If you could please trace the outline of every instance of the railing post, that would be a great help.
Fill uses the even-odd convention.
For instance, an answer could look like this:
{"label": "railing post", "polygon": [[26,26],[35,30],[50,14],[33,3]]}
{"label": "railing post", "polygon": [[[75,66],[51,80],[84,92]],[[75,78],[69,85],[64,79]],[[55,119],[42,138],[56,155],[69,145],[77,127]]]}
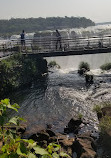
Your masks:
{"label": "railing post", "polygon": [[109,46],[110,48],[110,44],[111,40],[110,42],[110,36],[109,39]]}

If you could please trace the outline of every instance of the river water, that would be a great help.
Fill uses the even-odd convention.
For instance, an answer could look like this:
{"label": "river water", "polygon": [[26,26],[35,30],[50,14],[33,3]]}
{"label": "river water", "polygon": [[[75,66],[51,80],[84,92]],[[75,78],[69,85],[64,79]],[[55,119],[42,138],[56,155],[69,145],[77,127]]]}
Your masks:
{"label": "river water", "polygon": [[[20,90],[9,95],[11,102],[15,102],[20,105],[19,114],[27,120],[26,125],[27,123],[27,129],[26,134],[29,135],[38,131],[46,127],[47,124],[50,124],[55,132],[63,132],[66,125],[67,125],[71,118],[74,118],[80,114],[82,114],[84,119],[87,123],[87,126],[83,125],[81,132],[90,130],[94,133],[98,131],[98,122],[96,114],[92,111],[93,107],[96,103],[104,101],[111,98],[110,73],[108,78],[103,74],[99,74],[99,67],[103,64],[111,61],[111,53],[106,54],[99,54],[89,55],[73,56],[63,57],[45,58],[49,62],[55,60],[61,67],[61,69],[51,69],[47,75],[42,80],[38,80],[33,83],[30,87],[24,87],[24,89]],[[94,84],[88,88],[85,85],[85,81],[84,77],[80,77],[77,73],[78,66],[81,61],[84,61],[89,63],[92,71],[95,75],[94,80]],[[101,79],[103,82],[100,84]]]}

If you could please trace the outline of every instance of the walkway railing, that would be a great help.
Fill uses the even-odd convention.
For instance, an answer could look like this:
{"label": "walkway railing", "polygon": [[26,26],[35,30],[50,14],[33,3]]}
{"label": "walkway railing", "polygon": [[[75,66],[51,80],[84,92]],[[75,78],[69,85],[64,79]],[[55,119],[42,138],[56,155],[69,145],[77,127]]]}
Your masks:
{"label": "walkway railing", "polygon": [[[25,42],[26,50],[31,51],[35,53],[36,52],[43,52],[41,53],[56,51],[66,51],[73,50],[90,49],[103,48],[107,47],[111,47],[111,36],[102,36],[104,37],[99,37],[81,38],[76,37],[74,38],[66,38],[62,37],[60,42],[58,41],[57,43],[57,38],[51,37],[42,37],[38,38],[36,37],[29,39],[25,39]],[[17,47],[21,47],[21,40],[19,39],[11,39],[11,40],[1,45],[0,46],[1,49],[12,48]],[[60,45],[60,43],[61,41],[62,49],[59,49]],[[57,50],[56,48],[57,46]]]}

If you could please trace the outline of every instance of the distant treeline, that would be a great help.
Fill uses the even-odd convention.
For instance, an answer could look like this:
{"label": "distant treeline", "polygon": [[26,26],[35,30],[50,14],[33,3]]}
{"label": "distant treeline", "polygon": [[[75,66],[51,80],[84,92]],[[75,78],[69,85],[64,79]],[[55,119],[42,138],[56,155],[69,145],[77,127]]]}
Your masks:
{"label": "distant treeline", "polygon": [[83,28],[90,26],[94,26],[95,24],[94,22],[89,19],[88,19],[84,17],[68,17],[64,16],[66,17],[53,17],[41,18],[43,17],[35,18],[31,18],[23,19],[19,18],[15,19],[16,18],[12,18],[9,20],[0,20],[0,36],[9,36],[13,34],[20,34],[20,33],[23,29],[27,32],[35,32],[45,30],[64,29],[62,28],[76,28],[85,27]]}
{"label": "distant treeline", "polygon": [[99,23],[94,24],[96,25],[110,25],[111,23],[111,22],[101,22]]}

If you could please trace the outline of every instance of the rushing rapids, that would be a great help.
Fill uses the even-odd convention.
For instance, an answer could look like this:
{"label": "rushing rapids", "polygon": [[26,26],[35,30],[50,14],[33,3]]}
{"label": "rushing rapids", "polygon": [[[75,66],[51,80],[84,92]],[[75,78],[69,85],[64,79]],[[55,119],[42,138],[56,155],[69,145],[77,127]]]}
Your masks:
{"label": "rushing rapids", "polygon": [[[78,59],[74,57],[63,57],[61,62],[61,60],[60,59],[62,58],[53,58],[55,59],[57,63],[61,63],[61,68],[59,71],[58,69],[50,71],[47,76],[44,76],[43,80],[39,80],[34,83],[33,83],[31,87],[26,87],[22,90],[10,95],[10,99],[13,101],[18,103],[21,107],[19,111],[22,116],[27,120],[27,134],[31,135],[30,134],[35,132],[40,129],[44,128],[47,124],[51,124],[53,130],[59,132],[63,132],[64,128],[72,117],[79,116],[77,115],[82,114],[84,119],[87,123],[87,126],[83,126],[80,132],[87,131],[89,130],[94,132],[98,130],[98,122],[97,118],[96,113],[93,112],[93,106],[98,103],[104,101],[110,100],[111,95],[110,84],[110,73],[109,75],[105,74],[100,74],[100,72],[95,70],[91,71],[95,74],[94,77],[94,84],[91,86],[87,88],[85,84],[85,80],[84,77],[80,77],[75,69],[77,69],[75,65],[80,64],[76,61],[80,61],[79,56]],[[87,61],[89,58],[89,62],[90,64],[92,60],[93,62],[97,56],[95,57],[87,56]],[[111,56],[107,54],[106,53],[106,57],[102,62],[100,61],[101,65],[102,64]],[[92,69],[95,68],[94,62],[91,66]],[[101,54],[98,59],[98,61],[102,59]],[[70,64],[66,65],[66,60]],[[97,68],[100,66],[96,64]]]}

